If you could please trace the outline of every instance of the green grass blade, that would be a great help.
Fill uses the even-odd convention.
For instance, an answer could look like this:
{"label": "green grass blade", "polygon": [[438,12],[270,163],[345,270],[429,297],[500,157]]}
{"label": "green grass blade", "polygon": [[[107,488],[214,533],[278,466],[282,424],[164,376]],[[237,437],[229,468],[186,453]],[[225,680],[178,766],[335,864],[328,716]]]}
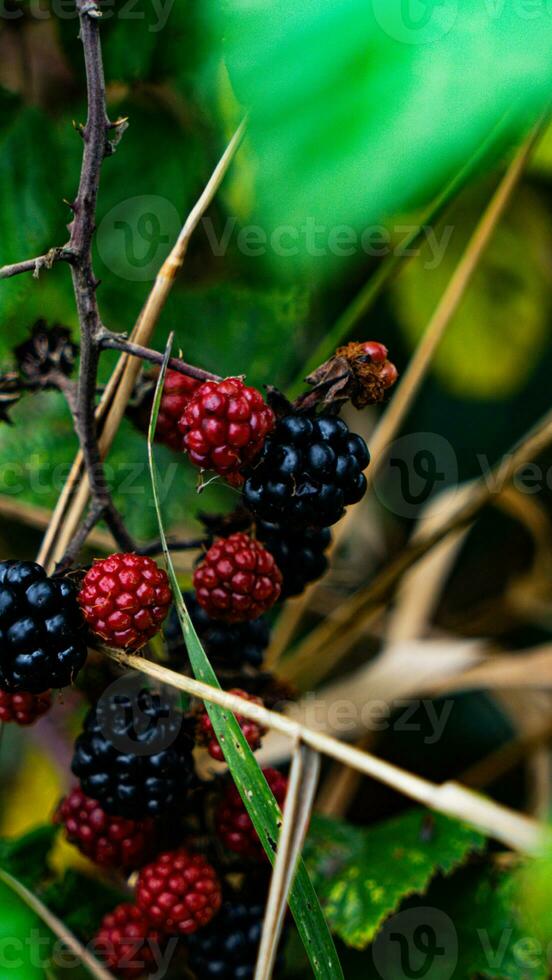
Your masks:
{"label": "green grass blade", "polygon": [[[282,817],[275,799],[233,714],[219,706],[206,702],[206,708],[233,778],[269,859],[273,864]],[[334,944],[317,897],[303,862],[300,860],[289,900],[289,904],[315,976],[324,980],[341,980],[343,974]],[[148,437],[148,454],[153,493],[163,551],[180,624],[195,678],[219,689],[220,685],[195,631],[180,590],[165,536],[159,499],[159,476],[153,453],[153,440],[171,343],[169,338],[164,364],[159,376],[150,421]]]}

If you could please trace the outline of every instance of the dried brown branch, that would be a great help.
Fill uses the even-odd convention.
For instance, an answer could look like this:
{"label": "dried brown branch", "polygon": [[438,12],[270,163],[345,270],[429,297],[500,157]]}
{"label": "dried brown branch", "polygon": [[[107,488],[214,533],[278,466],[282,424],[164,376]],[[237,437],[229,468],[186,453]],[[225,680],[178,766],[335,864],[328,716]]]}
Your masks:
{"label": "dried brown branch", "polygon": [[[159,365],[164,364],[164,355],[157,351],[131,342],[120,336],[104,331],[101,336],[100,342],[103,348],[117,350],[143,360]],[[168,368],[189,377],[202,381],[221,380],[220,376],[185,362],[178,358],[171,357],[168,362]]]}
{"label": "dried brown branch", "polygon": [[252,719],[262,726],[278,731],[292,740],[294,744],[303,743],[314,750],[379,781],[423,805],[476,826],[491,837],[523,853],[534,853],[541,848],[547,827],[523,815],[515,812],[471,791],[454,781],[436,784],[326,734],[318,732],[287,717],[238,696],[206,684],[135,655],[102,646],[104,654],[117,663],[140,672],[164,684],[185,692],[199,699],[216,704],[237,715]]}
{"label": "dried brown branch", "polygon": [[0,267],[0,280],[9,278],[29,272],[32,272],[34,278],[38,278],[42,269],[51,269],[54,263],[60,261],[71,262],[73,257],[71,252],[68,246],[51,248],[46,254],[30,259]]}
{"label": "dried brown branch", "polygon": [[288,902],[288,898],[294,879],[298,861],[308,829],[320,768],[320,758],[316,752],[298,743],[294,749],[277,851],[265,913],[255,972],[255,980],[270,980],[274,966]]}
{"label": "dried brown branch", "polygon": [[78,192],[73,207],[74,216],[70,230],[69,249],[72,255],[71,271],[80,327],[80,366],[75,413],[75,426],[79,439],[94,504],[93,513],[104,518],[118,545],[126,550],[132,549],[134,544],[113,501],[106,479],[98,442],[95,414],[95,404],[102,325],[96,297],[97,281],[94,274],[92,259],[92,242],[95,229],[96,206],[103,160],[113,150],[108,138],[113,127],[107,115],[99,25],[100,11],[93,0],[76,0],[85,61],[88,105],[88,117],[82,133],[84,148]]}

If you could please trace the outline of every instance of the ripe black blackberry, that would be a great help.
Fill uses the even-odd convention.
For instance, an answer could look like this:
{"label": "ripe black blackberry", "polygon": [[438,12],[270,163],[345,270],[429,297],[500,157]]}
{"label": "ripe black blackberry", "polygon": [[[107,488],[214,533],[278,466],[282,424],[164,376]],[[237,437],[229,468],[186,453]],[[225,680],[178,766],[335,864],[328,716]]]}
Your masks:
{"label": "ripe black blackberry", "polygon": [[86,632],[73,587],[68,581],[49,577],[41,566],[32,562],[10,560],[0,562],[0,687],[9,692],[40,693],[51,688],[61,688],[69,685],[86,660]]}
{"label": "ripe black blackberry", "polygon": [[[184,598],[193,623],[208,656],[217,666],[236,670],[243,666],[257,668],[261,666],[265,650],[268,645],[270,637],[269,629],[266,619],[262,617],[252,621],[230,624],[223,621],[211,619],[197,601],[193,593],[185,593]],[[168,619],[165,629],[172,664],[179,670],[186,662],[186,652],[176,612],[173,608]]]}
{"label": "ripe black blackberry", "polygon": [[358,502],[366,491],[366,479],[363,472],[369,462],[369,454],[364,440],[358,435],[351,433],[344,420],[328,415],[307,415],[294,412],[280,419],[274,431],[266,440],[258,463],[248,471],[244,489],[244,503],[257,519],[299,527],[327,527],[337,522],[343,514],[345,506]]}
{"label": "ripe black blackberry", "polygon": [[283,576],[281,599],[298,595],[303,592],[306,585],[319,579],[327,570],[329,564],[325,552],[331,543],[331,533],[328,528],[286,531],[285,526],[264,521],[258,521],[256,525],[257,536],[272,554]]}
{"label": "ripe black blackberry", "polygon": [[181,715],[176,703],[145,688],[131,694],[108,691],[87,715],[83,731],[76,741],[71,771],[79,778],[83,792],[99,802],[106,813],[137,819],[148,816],[157,817],[182,805],[188,791],[195,781],[192,751],[194,744],[190,722]]}
{"label": "ripe black blackberry", "polygon": [[[254,975],[265,910],[264,902],[242,901],[237,897],[224,902],[216,918],[210,926],[188,937],[189,965],[198,978],[217,978],[217,980],[250,980]],[[278,955],[274,976],[282,966],[282,956]]]}

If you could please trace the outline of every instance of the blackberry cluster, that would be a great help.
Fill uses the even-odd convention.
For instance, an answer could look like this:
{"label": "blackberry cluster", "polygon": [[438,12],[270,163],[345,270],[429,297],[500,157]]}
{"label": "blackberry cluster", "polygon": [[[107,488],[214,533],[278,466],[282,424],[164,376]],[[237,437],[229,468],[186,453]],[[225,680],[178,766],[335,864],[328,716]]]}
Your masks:
{"label": "blackberry cluster", "polygon": [[[254,975],[255,968],[265,912],[265,903],[242,900],[236,897],[223,903],[221,910],[212,925],[190,937],[187,942],[189,954],[189,965],[198,978],[212,978],[218,980],[250,980]],[[277,958],[274,976],[282,966],[282,955]]]}
{"label": "blackberry cluster", "polygon": [[364,440],[358,435],[351,433],[344,420],[324,414],[309,416],[293,412],[279,420],[275,430],[266,440],[258,463],[248,473],[244,488],[244,502],[256,519],[298,527],[328,527],[340,520],[346,506],[357,502],[364,496],[367,484],[363,471],[369,463],[369,454]]}
{"label": "blackberry cluster", "polygon": [[106,813],[137,819],[148,816],[157,817],[182,805],[189,789],[195,781],[193,755],[194,740],[187,723],[174,704],[156,694],[142,688],[134,697],[109,691],[87,715],[83,730],[76,742],[71,771],[79,778],[83,792],[99,802]]}
{"label": "blackberry cluster", "polygon": [[140,909],[129,903],[119,905],[104,917],[93,943],[95,955],[116,976],[124,980],[136,980],[147,975],[158,973],[159,959],[167,940],[160,932],[152,927]]}
{"label": "blackberry cluster", "polygon": [[273,556],[283,576],[281,599],[299,595],[309,583],[316,581],[327,571],[329,563],[325,553],[331,542],[331,532],[326,528],[309,528],[286,533],[285,526],[258,520],[256,526],[257,536],[263,543]]}
{"label": "blackberry cluster", "polygon": [[207,925],[219,910],[221,903],[221,885],[216,871],[203,855],[179,847],[176,851],[161,853],[155,860],[140,871],[136,888],[136,902],[152,926],[169,935],[186,936]]}
{"label": "blackberry cluster", "polygon": [[240,378],[227,378],[221,381],[209,381],[200,386],[188,403],[178,424],[191,462],[202,470],[211,469],[234,484],[241,484],[242,478],[239,471],[256,457],[262,448],[266,435],[274,426],[274,414],[256,389],[245,385]]}
{"label": "blackberry cluster", "polygon": [[0,562],[0,689],[10,692],[42,693],[51,688],[61,688],[69,685],[86,660],[86,632],[73,587],[68,581],[48,577],[40,565],[31,562],[11,560]]}
{"label": "blackberry cluster", "polygon": [[100,866],[128,870],[140,867],[154,853],[156,840],[156,826],[153,819],[135,820],[111,816],[105,812],[98,802],[86,796],[77,786],[61,801],[54,818],[55,822],[63,825],[69,842],[78,848],[81,853]]}
{"label": "blackberry cluster", "polygon": [[40,694],[32,694],[24,692],[11,694],[0,689],[0,722],[5,723],[13,722],[21,726],[31,725],[48,711],[52,706],[51,692],[47,691]]}
{"label": "blackberry cluster", "polygon": [[[193,623],[209,658],[217,667],[233,669],[244,667],[258,668],[262,665],[264,654],[269,642],[270,634],[268,623],[264,617],[240,623],[229,623],[211,619],[197,601],[193,593],[186,592],[184,598]],[[182,640],[182,635],[176,612],[172,609],[165,631],[172,663],[177,670],[186,662],[186,650]]]}
{"label": "blackberry cluster", "polygon": [[155,434],[156,441],[165,444],[176,451],[185,452],[184,438],[178,427],[178,423],[192,397],[201,385],[200,381],[172,370],[167,370],[159,410]]}
{"label": "blackberry cluster", "polygon": [[141,647],[159,631],[171,605],[172,595],[166,572],[158,566],[152,558],[130,553],[115,553],[104,559],[96,560],[85,576],[78,597],[83,615],[93,633],[117,648],[135,650]]}

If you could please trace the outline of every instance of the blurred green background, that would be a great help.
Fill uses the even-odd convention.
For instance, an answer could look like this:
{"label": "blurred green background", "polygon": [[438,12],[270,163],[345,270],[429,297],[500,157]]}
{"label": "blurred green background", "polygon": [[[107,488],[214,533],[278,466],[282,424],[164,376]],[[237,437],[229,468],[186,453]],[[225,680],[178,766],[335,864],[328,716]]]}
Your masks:
{"label": "blurred green background", "polygon": [[[229,8],[181,0],[162,7],[140,0],[131,8],[119,0],[105,7],[102,29],[110,118],[128,117],[130,125],[115,155],[105,162],[99,201],[95,258],[102,318],[112,331],[130,331],[164,257],[246,109],[250,109],[249,135],[192,245],[151,344],[161,351],[171,330],[186,359],[223,375],[246,374],[249,383],[295,390],[310,357],[382,263],[400,252],[405,238],[451,181],[467,169],[466,184],[375,304],[342,338],[382,340],[403,372],[509,158],[550,100],[552,19],[544,3],[533,16],[472,1],[434,5],[435,18],[408,26],[394,2],[232,3]],[[547,130],[442,344],[402,432],[421,450],[436,436],[451,446],[455,464],[444,483],[472,479],[505,452],[551,406],[552,136]],[[0,23],[0,265],[37,255],[66,240],[70,201],[77,187],[82,145],[72,122],[86,119],[82,52],[70,6],[62,17],[55,3],[9,0]],[[485,635],[510,650],[550,641],[552,632],[550,564],[535,562],[552,526],[552,455],[541,460],[539,492],[524,498],[526,517],[489,509],[470,534],[441,597],[434,626],[459,638]],[[0,427],[0,555],[33,558],[40,542],[40,520],[16,508],[53,508],[77,446],[69,414],[56,392],[25,397],[12,412],[13,426]],[[1,753],[0,833],[12,839],[43,820],[67,779],[67,743],[78,727],[83,707],[69,695],[46,745],[6,730]],[[516,734],[509,719],[484,693],[458,697],[444,738],[429,752],[419,736],[388,734],[378,748],[384,756],[436,780],[455,776]],[[396,507],[392,475],[385,470],[369,503],[358,506],[358,540],[336,567],[324,600],[337,605],[344,593],[365,584],[377,566],[401,549],[418,516]],[[0,283],[0,367],[12,367],[11,351],[38,318],[66,324],[78,335],[69,271],[60,265],[34,279],[28,275]],[[106,469],[131,530],[141,538],[154,537],[156,528],[142,435],[125,419]],[[195,471],[159,446],[159,465],[167,480],[163,505],[169,529],[194,530],[197,509],[229,509],[236,494],[213,482],[198,500]],[[365,781],[349,814],[360,826],[395,814],[406,805],[396,795]],[[489,789],[517,809],[529,796],[525,770],[521,766]],[[482,907],[492,892],[497,923],[508,922],[508,907],[490,875],[476,885]],[[475,955],[459,976],[535,977],[508,963],[508,972],[483,972]],[[82,886],[78,878],[48,900],[65,916]],[[435,903],[471,904],[470,867],[453,895],[436,895]],[[347,977],[366,976],[366,956],[344,950]],[[56,845],[53,867],[83,870],[73,851]],[[350,420],[368,436],[380,410]],[[105,354],[100,379],[105,382],[117,356]],[[349,667],[367,657],[366,643],[352,653]],[[512,590],[523,581],[523,603],[512,605]],[[535,507],[546,530],[535,539]],[[366,854],[366,845],[355,838],[352,854]]]}

